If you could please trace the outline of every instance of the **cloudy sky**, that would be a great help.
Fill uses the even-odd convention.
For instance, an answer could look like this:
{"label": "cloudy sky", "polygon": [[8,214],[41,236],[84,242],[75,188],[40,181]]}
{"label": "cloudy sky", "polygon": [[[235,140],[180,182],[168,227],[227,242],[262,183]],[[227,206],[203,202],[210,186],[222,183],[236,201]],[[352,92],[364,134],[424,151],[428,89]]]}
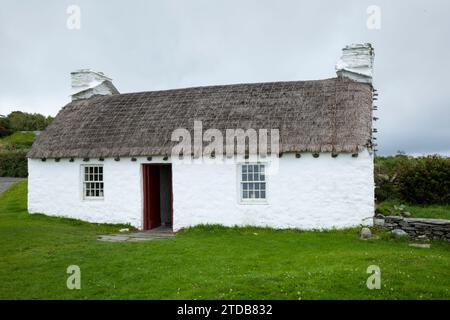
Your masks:
{"label": "cloudy sky", "polygon": [[[375,85],[380,94],[377,128],[380,154],[393,154],[399,149],[413,154],[434,153],[450,153],[450,1],[374,0],[282,1],[240,0],[133,0],[125,1],[97,0],[22,0],[1,0],[0,5],[0,115],[16,110],[54,115],[69,101],[70,87],[69,72],[81,68],[91,68],[103,72],[113,78],[115,86],[122,92],[144,91],[204,85],[275,81],[304,80],[335,77],[334,66],[344,45],[357,42],[371,42],[376,49],[375,70]],[[68,29],[67,24],[69,5],[78,5],[81,13],[81,29]],[[369,29],[367,7],[377,5],[381,11],[381,29]]]}

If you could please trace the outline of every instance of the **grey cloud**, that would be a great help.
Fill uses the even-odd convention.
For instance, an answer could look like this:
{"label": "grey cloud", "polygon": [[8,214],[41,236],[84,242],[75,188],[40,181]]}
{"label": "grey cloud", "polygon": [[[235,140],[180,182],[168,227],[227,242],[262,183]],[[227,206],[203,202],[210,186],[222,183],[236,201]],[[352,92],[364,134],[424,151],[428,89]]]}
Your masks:
{"label": "grey cloud", "polygon": [[[450,72],[449,46],[450,32],[450,4],[447,0],[423,1],[360,1],[352,0],[293,1],[182,0],[156,1],[56,0],[44,1],[31,0],[21,1],[5,0],[0,7],[0,115],[15,109],[54,115],[69,100],[69,71],[89,67],[110,75],[121,92],[143,91],[201,85],[287,80],[303,80],[333,77],[335,63],[343,46],[353,42],[372,42],[376,49],[375,72],[375,85],[380,93],[378,121],[380,154],[387,154],[402,150],[412,153],[450,152],[450,97],[448,76]],[[382,15],[381,30],[367,30],[366,25],[366,8],[373,4],[380,6]],[[66,9],[72,3],[81,7],[81,31],[66,29]]]}

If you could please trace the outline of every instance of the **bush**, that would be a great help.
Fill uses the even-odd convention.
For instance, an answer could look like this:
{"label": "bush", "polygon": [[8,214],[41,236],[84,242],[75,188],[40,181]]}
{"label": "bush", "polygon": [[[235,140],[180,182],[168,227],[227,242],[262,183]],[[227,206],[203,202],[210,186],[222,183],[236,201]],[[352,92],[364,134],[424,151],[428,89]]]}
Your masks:
{"label": "bush", "polygon": [[398,155],[394,157],[379,157],[375,159],[375,170],[376,196],[377,202],[392,200],[400,200],[412,204],[450,204],[450,158],[438,156],[432,156],[415,158]]}
{"label": "bush", "polygon": [[22,150],[20,151],[6,151],[0,153],[0,177],[27,177],[28,173],[26,156],[27,150]]}
{"label": "bush", "polygon": [[382,201],[398,199],[401,197],[399,192],[398,183],[398,174],[399,168],[403,162],[411,160],[404,156],[393,156],[389,157],[379,157],[375,158],[374,172],[375,176],[375,183],[376,187],[375,192],[377,202],[382,202]]}
{"label": "bush", "polygon": [[398,173],[398,188],[402,199],[410,203],[423,204],[446,204],[450,203],[450,158],[435,156],[430,156],[426,157],[416,158],[409,161],[404,161],[399,168]]}
{"label": "bush", "polygon": [[53,120],[51,116],[46,117],[41,114],[33,113],[34,114],[18,111],[12,111],[6,118],[8,122],[8,126],[13,132],[20,131],[41,131],[45,129]]}
{"label": "bush", "polygon": [[11,132],[8,128],[0,123],[0,138],[5,136],[9,136],[7,135],[11,134]]}

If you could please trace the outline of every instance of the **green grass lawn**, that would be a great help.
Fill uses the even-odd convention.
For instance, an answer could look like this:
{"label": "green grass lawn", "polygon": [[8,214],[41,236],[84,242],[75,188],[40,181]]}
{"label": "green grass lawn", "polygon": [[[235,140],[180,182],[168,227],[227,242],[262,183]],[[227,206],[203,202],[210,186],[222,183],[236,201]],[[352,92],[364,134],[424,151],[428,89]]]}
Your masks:
{"label": "green grass lawn", "polygon": [[[408,246],[408,241],[391,239],[383,233],[379,240],[362,241],[357,238],[358,229],[323,232],[277,231],[261,228],[225,228],[214,226],[197,227],[180,233],[173,239],[145,242],[108,243],[95,240],[98,234],[117,231],[118,226],[97,225],[39,215],[28,215],[26,209],[26,182],[20,182],[0,196],[0,299],[112,299],[116,298],[159,299],[374,299],[450,299],[450,243],[433,242],[430,249],[413,248]],[[81,290],[67,290],[66,285],[66,268],[70,265],[78,265],[81,269]],[[371,265],[378,265],[381,269],[381,290],[370,290],[366,288],[367,268]]]}
{"label": "green grass lawn", "polygon": [[[450,219],[450,205],[431,205],[427,206],[411,205],[404,204],[405,206],[404,210],[411,213],[411,217],[420,218],[448,219]],[[381,203],[378,207],[377,211],[385,215],[391,215],[395,213],[394,206],[398,206],[404,203],[397,200],[389,200]]]}

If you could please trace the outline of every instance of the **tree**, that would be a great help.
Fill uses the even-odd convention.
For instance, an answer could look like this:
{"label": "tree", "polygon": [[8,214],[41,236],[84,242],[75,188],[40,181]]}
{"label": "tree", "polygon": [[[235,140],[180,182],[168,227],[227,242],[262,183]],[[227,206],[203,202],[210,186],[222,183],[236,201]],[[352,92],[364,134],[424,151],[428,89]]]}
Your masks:
{"label": "tree", "polygon": [[6,117],[0,119],[0,120],[4,119],[4,123],[0,122],[0,124],[11,131],[11,133],[18,131],[42,131],[53,121],[53,117],[46,117],[42,114],[34,113],[33,114],[19,111],[13,111]]}

